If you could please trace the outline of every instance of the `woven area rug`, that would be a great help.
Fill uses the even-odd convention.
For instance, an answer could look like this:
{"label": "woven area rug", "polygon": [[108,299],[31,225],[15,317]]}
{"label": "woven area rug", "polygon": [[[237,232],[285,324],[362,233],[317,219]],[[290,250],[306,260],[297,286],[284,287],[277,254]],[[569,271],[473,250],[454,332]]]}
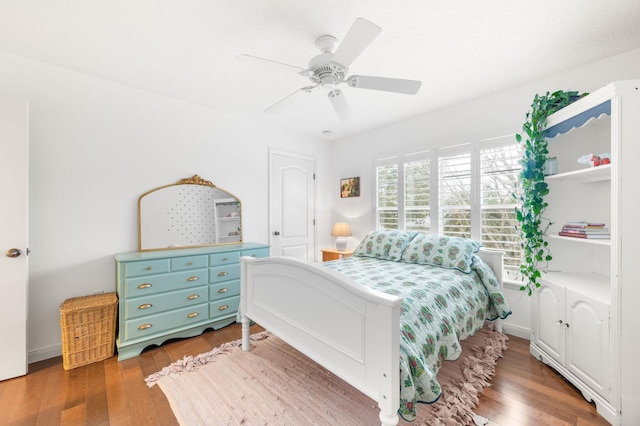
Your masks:
{"label": "woven area rug", "polygon": [[[231,342],[204,354],[186,357],[149,376],[146,380],[149,387],[157,384],[165,394],[180,425],[374,425],[379,424],[377,403],[268,332],[251,335],[252,352],[242,352],[239,340]],[[472,410],[478,404],[478,397],[495,372],[495,363],[507,346],[507,336],[484,328],[463,343],[463,352],[457,361],[446,361],[437,376],[444,390],[443,396],[434,404],[420,404],[416,421],[409,423],[400,419],[400,425],[441,425],[490,424],[487,419],[475,415]]]}

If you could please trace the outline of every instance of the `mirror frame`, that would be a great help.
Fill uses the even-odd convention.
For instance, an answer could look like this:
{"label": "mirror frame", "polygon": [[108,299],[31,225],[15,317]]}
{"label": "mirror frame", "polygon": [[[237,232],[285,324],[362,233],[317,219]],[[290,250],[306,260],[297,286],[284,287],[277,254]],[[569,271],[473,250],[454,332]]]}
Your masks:
{"label": "mirror frame", "polygon": [[[191,177],[180,179],[177,183],[165,185],[155,188],[144,193],[138,198],[138,251],[142,252],[147,251],[170,250],[189,248],[217,246],[239,244],[243,243],[242,208],[242,203],[240,199],[230,192],[222,188],[218,187],[210,181],[206,180],[196,174]],[[159,247],[149,247],[143,248],[142,233],[143,235],[142,210],[142,202],[145,197],[162,190],[182,185],[197,185],[203,187],[208,187],[214,190],[226,193],[230,198],[234,198],[238,204],[239,224],[238,233],[239,231],[239,240],[230,242],[223,242],[207,244],[188,245]]]}

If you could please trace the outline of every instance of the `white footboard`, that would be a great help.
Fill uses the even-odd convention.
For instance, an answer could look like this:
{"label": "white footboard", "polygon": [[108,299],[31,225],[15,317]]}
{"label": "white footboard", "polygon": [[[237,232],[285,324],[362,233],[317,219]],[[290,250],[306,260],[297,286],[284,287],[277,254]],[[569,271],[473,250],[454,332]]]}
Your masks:
{"label": "white footboard", "polygon": [[399,392],[399,318],[401,298],[372,290],[355,282],[347,277],[321,265],[290,258],[256,258],[242,257],[240,310],[243,324],[243,350],[249,350],[249,321],[253,320],[304,354],[329,370],[365,394],[378,402],[382,426],[390,426],[398,424]]}
{"label": "white footboard", "polygon": [[[243,350],[249,351],[249,322],[253,320],[304,354],[329,370],[379,403],[381,425],[386,426],[396,425],[399,420],[398,414],[400,385],[399,348],[400,312],[401,298],[370,289],[333,270],[318,264],[291,258],[262,258],[242,257],[241,262],[241,300],[240,309],[243,327]],[[482,250],[479,255],[494,271],[502,284],[502,252]]]}

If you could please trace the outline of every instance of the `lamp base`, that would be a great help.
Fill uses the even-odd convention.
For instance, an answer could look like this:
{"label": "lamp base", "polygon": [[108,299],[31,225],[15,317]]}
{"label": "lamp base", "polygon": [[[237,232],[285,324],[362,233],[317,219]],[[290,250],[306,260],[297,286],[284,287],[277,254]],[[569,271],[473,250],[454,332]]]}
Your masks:
{"label": "lamp base", "polygon": [[344,237],[338,237],[336,240],[336,248],[338,251],[342,251],[346,250],[347,242],[346,238]]}

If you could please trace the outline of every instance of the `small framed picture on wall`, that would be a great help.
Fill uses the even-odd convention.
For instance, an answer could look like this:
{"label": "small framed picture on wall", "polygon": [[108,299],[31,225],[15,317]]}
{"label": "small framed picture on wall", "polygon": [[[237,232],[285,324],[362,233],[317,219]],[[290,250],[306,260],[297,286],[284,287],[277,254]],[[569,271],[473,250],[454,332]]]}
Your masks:
{"label": "small framed picture on wall", "polygon": [[341,198],[356,197],[360,197],[360,177],[352,177],[350,178],[340,179],[340,192]]}

